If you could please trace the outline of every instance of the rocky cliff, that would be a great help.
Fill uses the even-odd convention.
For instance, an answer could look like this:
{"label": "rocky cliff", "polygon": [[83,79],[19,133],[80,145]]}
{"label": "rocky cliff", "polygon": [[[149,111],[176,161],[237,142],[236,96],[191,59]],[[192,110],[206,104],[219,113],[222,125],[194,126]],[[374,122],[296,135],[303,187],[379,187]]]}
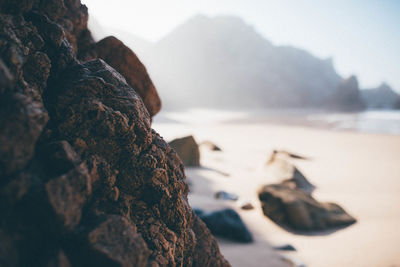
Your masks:
{"label": "rocky cliff", "polygon": [[147,52],[139,42],[132,42],[133,47],[140,48],[143,59],[159,89],[167,109],[200,107],[205,108],[252,108],[276,108],[321,107],[337,88],[342,78],[336,73],[331,59],[320,59],[303,50],[288,46],[276,46],[262,36],[250,25],[238,17],[226,16],[207,17],[199,15],[190,19],[176,28],[161,40],[150,46],[145,44]]}
{"label": "rocky cliff", "polygon": [[151,117],[159,111],[161,103],[156,90],[145,68],[133,52],[116,38],[108,37],[96,43],[87,28],[88,9],[77,0],[35,0],[7,1],[1,0],[0,5],[0,86],[0,239],[0,266],[230,266],[219,252],[218,245],[204,224],[193,212],[187,201],[188,188],[185,180],[184,167],[174,151],[151,127]]}
{"label": "rocky cliff", "polygon": [[363,101],[359,87],[358,80],[356,76],[351,76],[348,78],[342,80],[336,89],[328,100],[326,101],[325,106],[330,109],[345,111],[357,111],[361,110],[365,108],[365,104]]}
{"label": "rocky cliff", "polygon": [[400,103],[400,95],[393,90],[388,84],[383,83],[376,88],[365,89],[361,91],[363,100],[366,104],[368,108],[373,109],[389,109],[400,108],[395,105]]}

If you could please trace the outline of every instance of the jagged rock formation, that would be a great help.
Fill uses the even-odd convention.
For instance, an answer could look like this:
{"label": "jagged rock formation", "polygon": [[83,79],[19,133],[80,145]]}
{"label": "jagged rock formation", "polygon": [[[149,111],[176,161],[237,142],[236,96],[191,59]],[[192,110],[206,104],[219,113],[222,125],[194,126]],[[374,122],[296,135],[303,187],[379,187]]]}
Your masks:
{"label": "jagged rock formation", "polygon": [[161,106],[161,102],[154,86],[144,66],[133,52],[119,40],[111,36],[112,37],[107,37],[94,44],[91,51],[95,53],[97,57],[104,59],[107,63],[123,75],[127,80],[128,84],[138,92],[151,116],[152,116],[159,112]]}
{"label": "jagged rock formation", "polygon": [[393,90],[388,84],[384,83],[382,83],[379,87],[375,88],[367,89],[361,91],[362,96],[363,100],[368,108],[373,109],[382,109],[380,108],[390,109],[399,108],[395,105],[399,103],[400,103],[400,95]]}
{"label": "jagged rock formation", "polygon": [[[230,266],[220,253],[217,243],[205,225],[193,212],[187,201],[188,188],[185,180],[184,167],[177,155],[151,127],[151,117],[160,109],[160,101],[145,69],[133,52],[112,36],[96,44],[87,29],[88,9],[77,0],[25,1],[0,1],[0,117],[0,246],[0,266]],[[111,49],[126,60],[113,58],[107,49]]]}
{"label": "jagged rock formation", "polygon": [[202,107],[223,108],[256,108],[315,107],[321,107],[335,90],[342,79],[336,72],[331,59],[320,59],[303,50],[288,46],[275,46],[259,34],[253,27],[237,17],[229,16],[208,17],[199,14],[176,28],[168,35],[152,45],[144,44],[148,49],[141,48],[142,52],[141,56],[158,88],[167,109]]}
{"label": "jagged rock formation", "polygon": [[400,109],[400,100],[399,98],[397,102],[396,100],[396,102],[393,106],[394,109]]}
{"label": "jagged rock formation", "polygon": [[327,102],[326,105],[328,108],[341,110],[348,111],[354,111],[361,110],[365,108],[365,104],[363,101],[359,87],[357,78],[354,76],[350,76],[349,78],[343,79],[337,88]]}
{"label": "jagged rock formation", "polygon": [[[138,54],[147,67],[163,99],[163,105],[168,109],[201,107],[222,108],[315,108],[324,108],[342,111],[355,111],[363,109],[365,105],[369,108],[397,108],[393,103],[393,90],[376,90],[387,86],[384,82],[379,88],[359,90],[356,78],[343,79],[335,70],[332,58],[320,59],[306,51],[292,46],[276,46],[262,36],[251,26],[238,17],[230,16],[209,17],[202,15],[197,15],[177,27],[162,39],[153,43],[126,32],[111,30]],[[93,20],[90,27],[98,38],[104,37],[104,32],[112,31],[101,26]]]}

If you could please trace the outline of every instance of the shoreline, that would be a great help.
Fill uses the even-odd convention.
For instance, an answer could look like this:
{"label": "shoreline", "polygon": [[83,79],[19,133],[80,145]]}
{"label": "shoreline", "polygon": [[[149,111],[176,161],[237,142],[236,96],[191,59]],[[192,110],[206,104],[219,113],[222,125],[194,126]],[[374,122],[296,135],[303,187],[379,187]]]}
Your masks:
{"label": "shoreline", "polygon": [[[397,160],[400,154],[400,136],[384,134],[368,134],[351,131],[334,131],[296,126],[264,124],[227,124],[197,125],[173,124],[155,125],[156,129],[168,139],[192,133],[198,142],[210,140],[222,148],[222,152],[213,152],[201,148],[201,161],[203,168],[187,169],[188,181],[192,184],[188,202],[194,207],[209,210],[224,207],[233,207],[240,215],[255,237],[256,243],[246,245],[234,244],[226,240],[220,241],[221,251],[234,266],[258,266],[257,262],[265,262],[273,266],[288,266],[280,258],[279,254],[286,255],[309,266],[396,266],[400,261],[400,252],[397,245],[400,240],[400,232],[396,230],[400,224],[400,211],[398,207],[400,200],[400,167]],[[316,233],[312,235],[300,235],[289,232],[275,224],[262,214],[256,192],[260,185],[271,183],[265,173],[264,165],[272,149],[281,149],[311,157],[309,161],[296,161],[295,164],[317,188],[314,195],[318,200],[336,202],[358,220],[354,225],[328,233]],[[245,211],[240,209],[238,203],[217,200],[212,196],[218,189],[238,194],[241,201],[250,201],[255,206],[255,210]],[[272,250],[271,246],[286,244],[294,245],[298,252],[277,252]],[[245,251],[249,257],[239,253]],[[230,174],[224,177],[220,172]]]}
{"label": "shoreline", "polygon": [[377,134],[400,135],[400,110],[368,110],[361,112],[330,112],[319,110],[290,110],[286,111],[268,110],[260,111],[256,112],[252,111],[240,111],[212,110],[194,109],[188,113],[170,112],[165,112],[158,115],[155,119],[155,124],[164,123],[168,123],[185,124],[197,126],[200,124],[214,124],[218,123],[226,125],[232,124],[247,125],[254,125],[261,124],[281,126],[291,126],[330,130],[334,131],[357,132],[362,133]]}

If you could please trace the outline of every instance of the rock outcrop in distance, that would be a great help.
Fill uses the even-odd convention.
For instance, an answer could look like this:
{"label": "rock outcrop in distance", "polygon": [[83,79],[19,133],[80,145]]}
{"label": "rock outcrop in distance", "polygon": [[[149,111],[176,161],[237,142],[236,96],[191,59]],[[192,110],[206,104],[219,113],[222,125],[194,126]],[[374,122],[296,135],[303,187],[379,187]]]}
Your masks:
{"label": "rock outcrop in distance", "polygon": [[350,77],[341,81],[337,88],[332,95],[327,101],[325,105],[328,108],[336,110],[347,111],[356,111],[364,109],[366,107],[363,101],[359,87],[357,77],[355,76],[350,76]]}
{"label": "rock outcrop in distance", "polygon": [[[325,108],[328,103],[335,104],[330,107],[343,109],[363,108],[357,104],[360,98],[353,98],[352,91],[342,91],[341,83],[343,79],[336,71],[331,58],[322,59],[318,58],[306,51],[292,46],[277,46],[266,39],[251,26],[237,16],[220,16],[210,17],[199,15],[190,19],[177,27],[166,36],[155,43],[136,42],[137,38],[122,34],[127,40],[132,39],[132,45],[139,48],[141,57],[148,68],[162,96],[167,109],[202,107],[207,108],[247,109],[274,108]],[[342,98],[336,96],[341,93],[345,93]]]}
{"label": "rock outcrop in distance", "polygon": [[400,95],[393,90],[388,84],[382,83],[379,87],[375,88],[367,89],[361,91],[362,97],[364,102],[369,109],[400,109]]}
{"label": "rock outcrop in distance", "polygon": [[161,103],[154,86],[143,65],[132,51],[116,38],[110,37],[96,43],[87,28],[88,9],[77,0],[19,1],[0,1],[0,118],[0,266],[230,266],[221,254],[214,238],[203,222],[196,216],[187,201],[188,188],[182,162],[174,151],[151,127],[151,117],[158,112]]}

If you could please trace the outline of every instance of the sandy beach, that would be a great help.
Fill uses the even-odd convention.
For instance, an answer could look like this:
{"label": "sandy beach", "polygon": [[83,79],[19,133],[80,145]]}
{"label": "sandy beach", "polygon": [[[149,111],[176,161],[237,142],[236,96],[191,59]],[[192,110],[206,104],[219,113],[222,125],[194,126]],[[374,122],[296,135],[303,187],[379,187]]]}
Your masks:
{"label": "sandy beach", "polygon": [[[243,124],[225,123],[204,124],[155,123],[154,127],[167,141],[192,133],[198,142],[210,140],[222,148],[222,152],[212,152],[205,147],[201,148],[201,168],[187,168],[186,172],[191,189],[189,199],[191,206],[208,210],[214,210],[225,207],[232,207],[238,212],[254,236],[255,242],[251,244],[241,244],[219,239],[220,248],[225,257],[235,266],[286,266],[290,265],[281,257],[289,257],[298,265],[317,266],[400,266],[400,233],[399,229],[400,223],[400,136],[324,130],[297,126],[288,126],[264,124]],[[359,221],[355,224],[335,231],[317,232],[307,235],[294,234],[282,228],[263,215],[257,195],[258,188],[262,185],[274,182],[264,166],[273,149],[282,149],[307,156],[311,160],[298,160],[293,162],[313,184],[317,186],[314,195],[319,201],[331,201],[339,204]],[[214,195],[218,189],[237,194],[241,197],[237,202],[216,200]],[[297,252],[276,252],[270,247],[289,243],[296,248]],[[250,202],[256,207],[252,211],[240,210],[240,204],[244,202]]]}

